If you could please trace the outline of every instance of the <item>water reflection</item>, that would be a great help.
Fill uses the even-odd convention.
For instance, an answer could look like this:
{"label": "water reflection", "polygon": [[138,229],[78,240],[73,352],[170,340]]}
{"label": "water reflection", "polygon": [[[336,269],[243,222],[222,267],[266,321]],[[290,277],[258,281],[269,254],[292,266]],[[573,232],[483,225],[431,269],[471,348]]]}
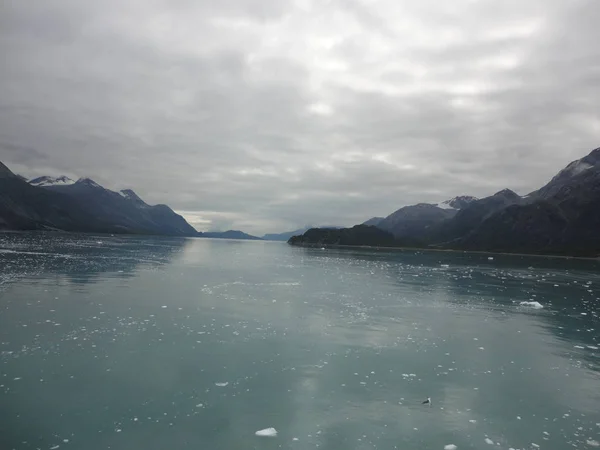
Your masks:
{"label": "water reflection", "polygon": [[57,283],[64,280],[75,285],[83,285],[96,282],[105,277],[132,278],[140,267],[155,268],[168,264],[190,244],[190,240],[183,238],[161,238],[129,236],[85,235],[55,233],[33,232],[30,233],[0,233],[0,289],[6,289],[12,281],[24,278],[32,280],[39,275],[47,278],[55,274]]}

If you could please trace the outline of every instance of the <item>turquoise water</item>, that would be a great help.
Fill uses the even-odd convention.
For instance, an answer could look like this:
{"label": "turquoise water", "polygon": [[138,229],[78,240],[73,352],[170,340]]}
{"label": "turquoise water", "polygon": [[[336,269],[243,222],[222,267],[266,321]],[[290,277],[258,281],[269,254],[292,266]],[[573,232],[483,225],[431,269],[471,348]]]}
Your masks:
{"label": "turquoise water", "polygon": [[[293,248],[281,243],[192,239],[24,234],[0,234],[0,449],[336,449],[442,449],[453,444],[459,449],[585,449],[600,446],[600,264],[593,261],[426,252],[387,252]],[[273,427],[277,436],[255,436],[257,431]],[[519,302],[539,302],[540,309]],[[421,404],[429,396],[432,406]]]}

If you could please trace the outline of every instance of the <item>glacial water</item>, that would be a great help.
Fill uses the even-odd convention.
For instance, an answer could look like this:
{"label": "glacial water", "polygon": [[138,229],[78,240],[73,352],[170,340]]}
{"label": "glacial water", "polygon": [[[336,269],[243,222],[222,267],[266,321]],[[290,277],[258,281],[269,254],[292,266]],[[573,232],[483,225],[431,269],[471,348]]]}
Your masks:
{"label": "glacial water", "polygon": [[600,265],[597,261],[439,252],[304,249],[271,242],[8,233],[0,235],[0,449],[172,450],[313,449],[330,450],[355,449],[591,449],[600,447]]}

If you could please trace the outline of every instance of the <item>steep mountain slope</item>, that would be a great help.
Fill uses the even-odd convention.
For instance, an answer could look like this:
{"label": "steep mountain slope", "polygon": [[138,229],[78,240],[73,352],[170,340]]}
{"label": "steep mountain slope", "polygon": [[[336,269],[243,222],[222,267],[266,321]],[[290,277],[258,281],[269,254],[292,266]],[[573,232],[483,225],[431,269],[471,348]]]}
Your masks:
{"label": "steep mountain slope", "polygon": [[596,256],[600,254],[600,180],[600,149],[596,149],[587,156],[571,163],[561,171],[544,187],[530,195],[526,204],[518,205],[499,211],[491,216],[469,235],[464,237],[459,245],[466,248],[589,256]]}
{"label": "steep mountain slope", "polygon": [[373,226],[377,226],[386,218],[382,217],[374,217],[362,223],[362,225]]}
{"label": "steep mountain slope", "polygon": [[[597,148],[584,157],[569,164],[555,176],[543,187],[538,190],[531,193],[528,197],[534,198],[551,199],[559,195],[565,195],[567,191],[572,189],[582,182],[588,182],[590,175],[600,170],[600,148]],[[564,193],[560,194],[561,190]]]}

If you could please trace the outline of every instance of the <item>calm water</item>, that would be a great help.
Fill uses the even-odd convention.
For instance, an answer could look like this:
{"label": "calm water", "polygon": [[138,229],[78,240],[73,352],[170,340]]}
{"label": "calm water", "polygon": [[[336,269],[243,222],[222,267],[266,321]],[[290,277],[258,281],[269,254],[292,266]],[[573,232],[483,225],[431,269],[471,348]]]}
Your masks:
{"label": "calm water", "polygon": [[[441,449],[452,444],[459,449],[585,449],[600,446],[600,264],[588,261],[461,254],[304,249],[277,243],[123,237],[0,234],[0,449],[295,449]],[[273,426],[278,432],[277,437],[258,437],[254,432]],[[543,309],[520,305],[521,301],[539,301]],[[431,407],[420,404],[428,396],[432,399]]]}

